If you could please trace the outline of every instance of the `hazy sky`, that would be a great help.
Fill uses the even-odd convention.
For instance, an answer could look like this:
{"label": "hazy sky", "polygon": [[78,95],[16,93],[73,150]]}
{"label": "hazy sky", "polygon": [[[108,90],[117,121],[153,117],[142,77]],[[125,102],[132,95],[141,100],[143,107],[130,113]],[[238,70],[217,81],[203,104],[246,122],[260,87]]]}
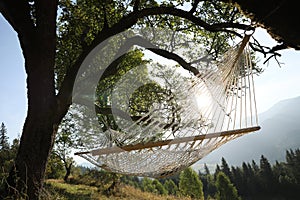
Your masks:
{"label": "hazy sky", "polygon": [[[26,76],[24,68],[24,62],[21,50],[17,38],[16,34],[0,14],[0,89],[1,93],[0,98],[0,123],[4,122],[8,130],[10,139],[15,139],[22,131],[22,127],[25,119],[27,107],[26,88]],[[285,99],[300,96],[300,53],[293,50],[284,50],[279,61],[283,63],[281,69],[273,60],[268,66],[264,64],[265,72],[258,77],[255,78],[256,82],[256,95],[258,110],[259,113],[263,112],[279,101]],[[263,45],[271,45],[275,43],[267,33],[261,29],[255,31],[255,35]]]}

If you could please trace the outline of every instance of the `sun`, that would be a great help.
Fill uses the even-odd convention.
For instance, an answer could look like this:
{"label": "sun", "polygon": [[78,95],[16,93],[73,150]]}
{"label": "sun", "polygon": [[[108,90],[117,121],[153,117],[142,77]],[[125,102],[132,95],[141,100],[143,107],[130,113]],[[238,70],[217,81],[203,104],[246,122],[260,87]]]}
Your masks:
{"label": "sun", "polygon": [[202,113],[208,112],[208,111],[212,104],[213,100],[211,93],[210,93],[206,87],[205,88],[201,88],[201,90],[197,92],[196,96],[196,100],[198,108]]}

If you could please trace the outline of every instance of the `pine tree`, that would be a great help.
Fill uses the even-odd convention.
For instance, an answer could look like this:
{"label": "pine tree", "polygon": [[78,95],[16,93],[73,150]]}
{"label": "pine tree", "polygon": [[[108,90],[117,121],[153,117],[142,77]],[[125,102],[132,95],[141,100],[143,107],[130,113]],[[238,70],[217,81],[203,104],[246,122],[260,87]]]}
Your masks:
{"label": "pine tree", "polygon": [[268,160],[262,154],[260,161],[260,176],[262,185],[263,193],[266,195],[271,195],[273,192],[275,188],[274,187],[274,182],[275,182],[272,169],[270,164]]}
{"label": "pine tree", "polygon": [[217,191],[216,185],[212,175],[207,175],[207,190],[205,196],[206,194],[207,198],[210,196],[212,197],[216,195]]}
{"label": "pine tree", "polygon": [[294,159],[296,164],[295,165],[294,171],[294,175],[299,185],[300,185],[299,182],[300,184],[300,149],[296,149],[295,151],[295,155]]}
{"label": "pine tree", "polygon": [[155,193],[155,188],[153,184],[151,183],[154,182],[150,179],[146,177],[144,179],[143,177],[142,184],[142,191],[147,192]]}
{"label": "pine tree", "polygon": [[3,122],[1,123],[0,132],[0,144],[1,150],[7,150],[9,149],[9,145],[7,133],[7,130]]}
{"label": "pine tree", "polygon": [[252,168],[254,172],[254,173],[258,173],[259,171],[259,167],[253,159],[252,161]]}
{"label": "pine tree", "polygon": [[173,196],[177,195],[178,191],[178,188],[174,182],[170,179],[169,179],[167,180],[166,180],[164,184],[164,188],[167,190],[169,195],[175,195]]}
{"label": "pine tree", "polygon": [[160,182],[156,179],[154,179],[152,183],[152,185],[153,185],[155,189],[155,193],[158,194],[163,195],[167,195],[168,193],[168,192],[165,188],[161,183],[162,182]]}
{"label": "pine tree", "polygon": [[193,169],[189,167],[180,173],[179,185],[179,189],[182,194],[186,196],[190,196],[192,198],[204,200],[203,187],[202,183],[197,174]]}
{"label": "pine tree", "polygon": [[235,187],[230,181],[229,177],[224,174],[226,173],[220,172],[217,175],[216,185],[218,190],[217,197],[218,200],[241,200],[241,199],[238,195],[237,189]]}
{"label": "pine tree", "polygon": [[210,174],[210,171],[207,165],[205,163],[204,166],[204,173],[199,173],[199,176],[203,184],[203,190],[205,198],[206,199],[210,198],[209,197],[209,196],[211,197],[215,196],[217,190],[215,184],[214,180],[213,175]]}
{"label": "pine tree", "polygon": [[221,171],[221,168],[220,167],[217,163],[214,175],[214,177],[215,181],[217,177],[216,178],[217,174]]}
{"label": "pine tree", "polygon": [[251,195],[254,195],[259,193],[261,189],[260,183],[259,180],[259,171],[260,171],[259,167],[253,159],[252,162],[251,167],[249,164],[249,167],[251,170],[250,185],[251,183]]}
{"label": "pine tree", "polygon": [[294,157],[295,155],[293,150],[291,148],[289,152],[289,150],[286,150],[286,161],[289,165],[293,165],[294,164],[293,160],[294,162]]}
{"label": "pine tree", "polygon": [[233,179],[232,181],[237,188],[237,189],[242,196],[244,196],[246,193],[247,189],[244,183],[244,179],[243,172],[240,167],[232,167],[231,170],[232,171]]}
{"label": "pine tree", "polygon": [[198,175],[200,180],[201,180],[203,187],[203,191],[205,199],[206,199],[207,195],[207,188],[208,190],[207,186],[208,188],[207,176],[210,176],[205,173],[202,173],[201,170],[198,170]]}
{"label": "pine tree", "polygon": [[206,175],[209,175],[210,173],[210,171],[205,162],[204,166],[204,170]]}
{"label": "pine tree", "polygon": [[286,157],[287,165],[291,174],[291,177],[292,175],[299,184],[300,182],[300,150],[298,149],[294,150],[296,151],[291,150],[286,152]]}
{"label": "pine tree", "polygon": [[286,186],[288,191],[286,193],[288,198],[291,199],[295,199],[299,198],[300,184],[300,149],[296,149],[295,151],[292,150],[286,151],[286,174],[285,176],[280,179],[282,179],[281,182],[284,182]]}
{"label": "pine tree", "polygon": [[[14,161],[17,154],[17,152],[19,145],[19,141],[18,139],[14,139],[12,144],[10,148],[8,145],[8,144],[5,143],[4,148],[6,150],[0,149],[0,191],[2,186],[3,188],[5,185],[3,181],[8,175],[14,164]],[[1,130],[4,130],[2,127]],[[7,144],[8,147],[6,147]],[[1,193],[0,195],[1,196]],[[1,197],[0,198],[1,200]]]}
{"label": "pine tree", "polygon": [[221,162],[221,171],[227,176],[231,179],[232,176],[231,175],[230,169],[224,157],[222,157]]}

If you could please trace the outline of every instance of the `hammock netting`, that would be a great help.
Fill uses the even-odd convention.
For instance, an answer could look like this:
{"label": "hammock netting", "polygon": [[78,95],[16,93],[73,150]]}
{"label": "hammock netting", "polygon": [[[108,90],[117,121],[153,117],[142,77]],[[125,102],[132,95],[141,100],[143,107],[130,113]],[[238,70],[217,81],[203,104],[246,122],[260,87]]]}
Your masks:
{"label": "hammock netting", "polygon": [[122,130],[110,128],[103,132],[97,133],[101,136],[98,142],[97,147],[91,150],[75,153],[93,164],[106,170],[122,174],[153,177],[163,177],[171,175],[184,169],[190,166],[211,152],[225,143],[247,133],[259,130],[254,89],[253,76],[253,68],[247,43],[250,36],[246,36],[242,42],[236,46],[231,48],[224,56],[222,60],[199,69],[200,73],[192,78],[185,81],[185,84],[178,84],[173,91],[174,95],[169,95],[163,102],[154,104],[150,110],[140,118],[133,122],[127,122],[126,119],[118,119],[122,125]]}

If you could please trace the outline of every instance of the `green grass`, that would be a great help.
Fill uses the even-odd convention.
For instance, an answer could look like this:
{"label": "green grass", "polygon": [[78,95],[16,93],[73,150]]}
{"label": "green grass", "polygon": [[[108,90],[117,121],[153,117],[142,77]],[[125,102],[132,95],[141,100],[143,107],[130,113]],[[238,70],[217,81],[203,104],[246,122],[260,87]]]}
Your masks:
{"label": "green grass", "polygon": [[189,198],[182,198],[171,196],[161,196],[146,192],[142,192],[142,191],[133,187],[126,185],[121,185],[118,192],[112,196],[106,196],[102,194],[102,191],[97,188],[97,187],[79,184],[77,185],[64,183],[63,180],[56,180],[52,179],[50,180],[46,180],[45,184],[45,188],[42,200],[138,200],[189,200]]}
{"label": "green grass", "polygon": [[103,199],[107,197],[102,198],[102,196],[96,187],[89,186],[85,185],[73,185],[65,183],[61,180],[47,180],[46,182],[45,189],[47,194],[48,192],[48,199],[58,199],[67,200],[71,199],[78,200],[96,200],[100,198]]}

